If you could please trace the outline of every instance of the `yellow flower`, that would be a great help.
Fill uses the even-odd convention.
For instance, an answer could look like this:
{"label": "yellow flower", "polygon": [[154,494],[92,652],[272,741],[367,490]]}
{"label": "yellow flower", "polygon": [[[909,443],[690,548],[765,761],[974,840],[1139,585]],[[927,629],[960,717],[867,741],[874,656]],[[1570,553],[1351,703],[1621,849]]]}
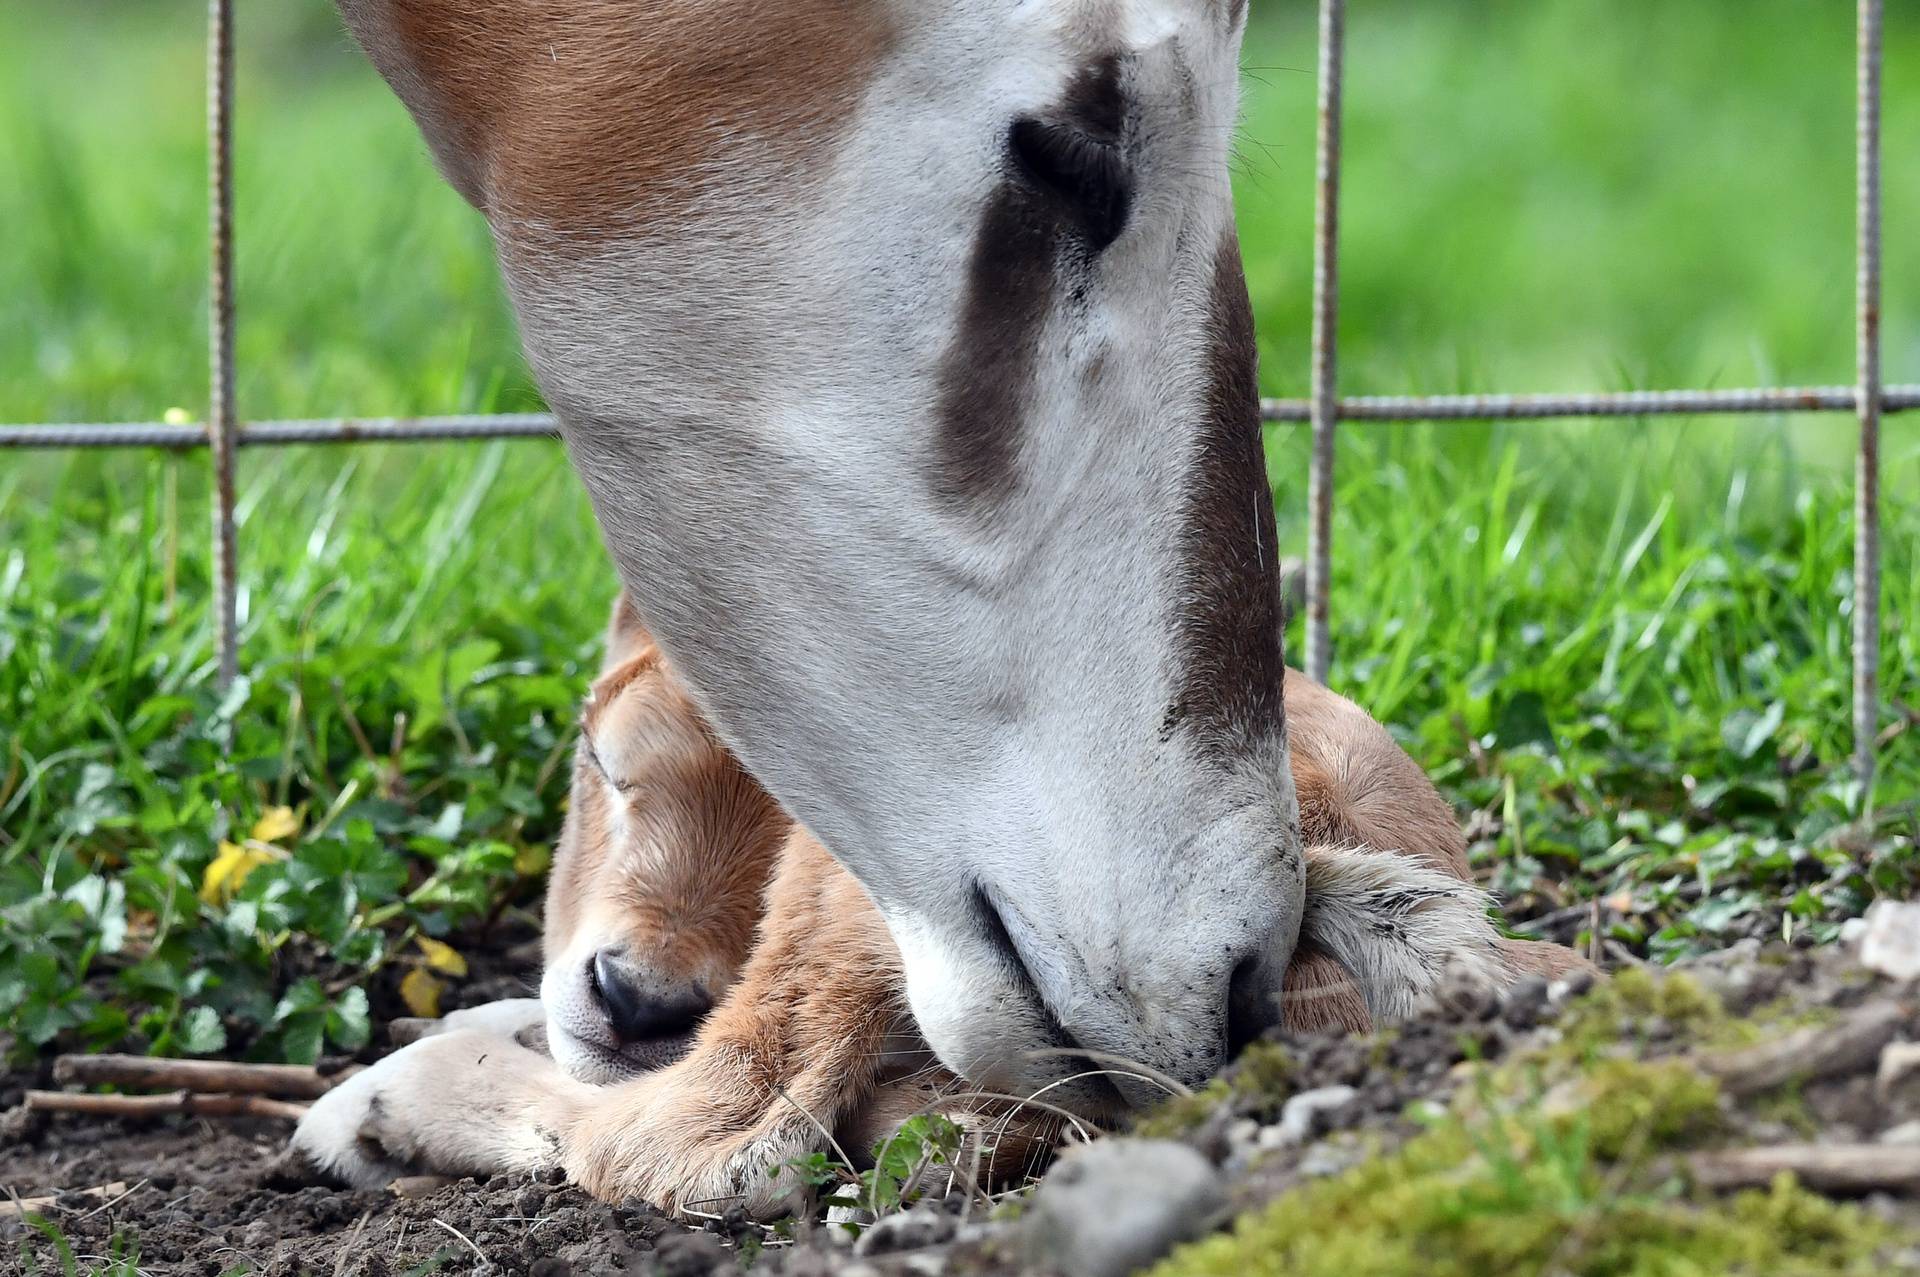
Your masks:
{"label": "yellow flower", "polygon": [[265,811],[251,832],[251,838],[258,841],[272,843],[293,836],[299,832],[299,823],[292,808],[276,806]]}
{"label": "yellow flower", "polygon": [[468,975],[468,964],[462,955],[449,945],[421,934],[415,938],[426,958],[428,968],[459,978]]}
{"label": "yellow flower", "polygon": [[210,905],[223,904],[231,899],[254,869],[263,864],[286,858],[287,852],[252,840],[244,844],[221,842],[216,856],[206,869],[200,891],[200,898]]}

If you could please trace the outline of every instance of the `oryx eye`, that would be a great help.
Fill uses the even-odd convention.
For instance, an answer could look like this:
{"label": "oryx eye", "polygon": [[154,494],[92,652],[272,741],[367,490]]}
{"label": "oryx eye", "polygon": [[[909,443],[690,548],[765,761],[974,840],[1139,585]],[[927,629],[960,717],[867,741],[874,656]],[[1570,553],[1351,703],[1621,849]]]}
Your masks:
{"label": "oryx eye", "polygon": [[1125,229],[1131,201],[1132,174],[1124,151],[1117,138],[1105,138],[1071,124],[1053,122],[1025,116],[1013,122],[1009,143],[1016,167],[1028,183],[1043,196],[1058,203],[1083,232],[1096,254],[1111,245]]}

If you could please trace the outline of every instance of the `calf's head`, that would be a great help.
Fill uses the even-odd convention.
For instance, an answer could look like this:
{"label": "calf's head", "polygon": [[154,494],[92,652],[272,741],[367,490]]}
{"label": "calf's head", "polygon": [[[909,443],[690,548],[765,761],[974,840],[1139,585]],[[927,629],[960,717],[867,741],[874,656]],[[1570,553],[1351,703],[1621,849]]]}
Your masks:
{"label": "calf's head", "polygon": [[548,1040],[557,1061],[579,1080],[603,1084],[670,1063],[688,1050],[700,1022],[735,981],[753,943],[765,886],[790,821],[712,734],[623,595],[614,610],[605,665],[584,710],[567,822],[549,882],[545,925],[546,967],[540,994],[548,1015]]}
{"label": "calf's head", "polygon": [[1227,165],[1246,0],[340,0],[350,24],[420,123],[445,174],[488,216],[526,344],[626,583],[720,739],[858,877],[900,945],[913,1012],[944,1063],[983,1085],[1041,1085],[1068,1066],[1033,1049],[1074,1046],[1131,1057],[1191,1082],[1220,1065],[1231,1038],[1263,1027],[1299,924],[1303,871],[1285,743],[1275,541],[1258,429],[1251,319],[1233,229]]}

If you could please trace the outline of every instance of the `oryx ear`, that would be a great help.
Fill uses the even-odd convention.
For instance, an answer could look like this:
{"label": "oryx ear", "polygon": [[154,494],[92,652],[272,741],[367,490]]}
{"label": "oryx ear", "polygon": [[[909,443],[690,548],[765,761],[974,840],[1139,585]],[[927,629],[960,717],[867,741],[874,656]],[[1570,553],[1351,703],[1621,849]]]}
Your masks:
{"label": "oryx ear", "polygon": [[1491,988],[1505,988],[1514,978],[1499,933],[1488,915],[1489,897],[1474,884],[1400,854],[1383,850],[1321,847],[1307,849],[1306,900],[1297,953],[1325,955],[1350,977],[1376,1023],[1403,1020],[1429,1008],[1444,976],[1455,974],[1485,980]]}
{"label": "oryx ear", "polygon": [[338,7],[350,31],[416,121],[443,175],[475,208],[486,209],[486,143],[493,107],[502,87],[499,83],[506,7],[498,0],[338,0]]}

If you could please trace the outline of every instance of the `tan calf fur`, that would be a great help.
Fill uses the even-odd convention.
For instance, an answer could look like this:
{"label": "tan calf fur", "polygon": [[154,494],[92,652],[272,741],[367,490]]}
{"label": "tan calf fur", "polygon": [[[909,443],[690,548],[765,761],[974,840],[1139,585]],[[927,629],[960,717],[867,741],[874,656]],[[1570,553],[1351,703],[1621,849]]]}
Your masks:
{"label": "tan calf fur", "polygon": [[[591,1191],[610,1200],[636,1196],[672,1208],[753,1186],[753,1170],[784,1149],[808,1147],[823,1124],[851,1147],[863,1148],[891,1122],[927,1107],[995,1115],[1003,1136],[995,1166],[1016,1170],[1056,1125],[1043,1114],[1007,1119],[1006,1110],[975,1101],[941,1103],[965,1087],[943,1069],[919,1067],[904,1079],[889,1052],[910,1028],[895,945],[861,889],[804,829],[790,827],[771,803],[739,802],[740,831],[717,831],[701,816],[679,829],[683,860],[632,856],[603,814],[604,779],[589,766],[576,776],[575,807],[549,892],[548,947],[563,950],[570,920],[614,902],[630,912],[634,942],[672,932],[689,971],[740,970],[740,978],[704,1026],[690,1058],[675,1067],[593,1095],[574,1107],[560,1145],[567,1170]],[[1398,854],[1465,879],[1465,842],[1450,807],[1385,729],[1348,701],[1289,671],[1286,694],[1302,821],[1311,843]],[[588,714],[583,754],[660,755],[658,775],[697,778],[696,786],[749,784],[706,729],[623,600],[617,609],[606,670]],[[1371,1028],[1369,1002],[1341,962],[1307,942],[1296,955],[1286,982],[1286,1024],[1293,1031]],[[762,844],[774,828],[787,834],[771,876],[754,881],[753,858],[722,858],[733,869],[722,885],[702,875],[715,845]],[[1511,972],[1558,974],[1584,963],[1558,946],[1502,942],[1502,964]],[[738,926],[682,927],[667,902],[702,893],[701,909],[733,917],[758,914],[764,886],[764,917],[752,938]],[[657,792],[641,798],[674,813],[711,812],[712,802]],[[654,830],[654,845],[675,846],[674,830]],[[645,663],[645,678],[626,678],[637,659]]]}
{"label": "tan calf fur", "polygon": [[[738,1202],[755,1216],[773,1217],[797,1206],[805,1188],[776,1169],[834,1142],[858,1154],[914,1113],[933,1109],[960,1119],[980,1146],[985,1176],[1018,1173],[1053,1144],[1060,1122],[1016,1097],[981,1095],[941,1067],[919,1039],[906,1005],[901,957],[867,894],[805,829],[791,823],[719,745],[624,599],[616,611],[605,669],[586,713],[570,817],[549,889],[548,954],[578,954],[610,941],[641,956],[665,988],[693,981],[716,999],[684,1053],[604,1086],[519,1044],[514,1033],[542,1016],[540,1004],[505,1004],[452,1017],[447,1030],[384,1060],[316,1104],[294,1141],[324,1167],[359,1185],[374,1186],[409,1168],[464,1174],[560,1167],[605,1200],[643,1199],[675,1212]],[[1449,807],[1381,726],[1344,699],[1290,673],[1286,688],[1303,823],[1311,833],[1301,939],[1284,981],[1284,1025],[1291,1030],[1355,1029],[1421,1009],[1451,963],[1498,982],[1585,966],[1566,948],[1503,940],[1485,916],[1485,898],[1465,880],[1464,845]],[[543,1008],[551,1041],[560,1017],[550,999]]]}

